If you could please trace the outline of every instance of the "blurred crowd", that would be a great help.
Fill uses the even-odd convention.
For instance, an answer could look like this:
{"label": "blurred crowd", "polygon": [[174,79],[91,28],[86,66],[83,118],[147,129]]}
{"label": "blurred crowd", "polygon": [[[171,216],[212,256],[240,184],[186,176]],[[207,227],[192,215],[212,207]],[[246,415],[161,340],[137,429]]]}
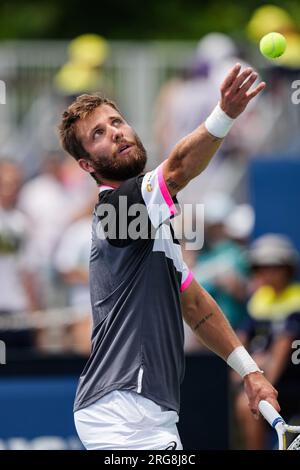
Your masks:
{"label": "blurred crowd", "polygon": [[[0,268],[1,286],[0,309],[0,334],[8,349],[19,351],[21,347],[28,350],[36,348],[49,351],[57,349],[79,351],[87,353],[89,349],[89,316],[88,266],[91,228],[91,214],[97,198],[97,191],[87,176],[80,171],[74,161],[58,153],[46,154],[40,174],[24,182],[21,166],[9,159],[0,161]],[[59,309],[74,306],[83,310],[72,320]],[[68,316],[73,314],[71,309]],[[31,316],[32,311],[37,313]]]}
{"label": "blurred crowd", "polygon": [[[279,8],[272,10],[259,10],[249,23],[249,35],[255,40],[274,29],[285,34],[295,47],[275,65],[263,63],[262,74],[268,85],[266,92],[254,101],[237,123],[206,171],[180,194],[180,203],[203,203],[205,209],[204,246],[199,250],[185,250],[186,262],[193,271],[198,282],[202,284],[218,303],[231,324],[251,352],[269,380],[279,388],[286,418],[300,412],[297,397],[299,393],[299,373],[291,362],[292,342],[300,336],[300,284],[298,280],[298,252],[285,234],[267,234],[253,241],[252,236],[255,214],[250,204],[246,181],[247,163],[253,155],[283,151],[296,155],[299,149],[298,114],[291,123],[290,114],[291,102],[287,85],[300,71],[299,35],[292,19]],[[0,337],[11,351],[73,352],[88,355],[90,346],[90,309],[88,274],[92,210],[97,199],[97,190],[92,179],[80,170],[76,162],[59,151],[57,142],[53,150],[41,153],[37,165],[31,165],[27,155],[23,162],[2,156],[0,160]],[[212,33],[200,40],[190,65],[164,83],[157,97],[154,113],[154,138],[157,164],[167,157],[174,144],[201,123],[212,110],[219,98],[219,88],[228,70],[238,61],[244,66],[252,65],[251,57],[240,50],[232,39],[222,33]],[[102,67],[108,53],[106,42],[91,35],[71,44],[69,60],[55,76],[55,99],[48,97],[49,109],[54,110],[51,117],[41,116],[40,127],[48,126],[73,96],[100,89],[113,98],[113,90],[103,77]],[[232,385],[235,396],[236,422],[245,432],[244,441],[247,448],[260,448],[264,446],[265,429],[262,422],[253,420],[240,390],[240,381],[233,374]],[[186,353],[202,352],[204,348],[186,327]],[[262,19],[264,14],[273,19],[270,24]],[[35,150],[43,147],[35,141]],[[37,135],[44,135],[38,127]]]}
{"label": "blurred crowd", "polygon": [[[267,378],[278,390],[283,414],[287,420],[300,415],[299,395],[300,391],[300,374],[299,365],[291,360],[294,350],[293,342],[300,339],[300,293],[299,272],[299,255],[292,242],[286,235],[269,233],[263,235],[250,242],[255,215],[248,204],[236,204],[224,193],[211,193],[206,196],[205,205],[205,227],[204,246],[200,251],[186,252],[186,260],[193,271],[196,279],[212,296],[220,306],[228,320]],[[258,421],[254,420],[249,408],[240,377],[232,373],[232,393],[234,398],[235,424],[238,430],[234,437],[239,436],[240,444],[248,449],[265,449],[268,437],[266,424],[262,419]],[[185,337],[185,348],[187,353],[204,352],[205,347],[186,326]]]}

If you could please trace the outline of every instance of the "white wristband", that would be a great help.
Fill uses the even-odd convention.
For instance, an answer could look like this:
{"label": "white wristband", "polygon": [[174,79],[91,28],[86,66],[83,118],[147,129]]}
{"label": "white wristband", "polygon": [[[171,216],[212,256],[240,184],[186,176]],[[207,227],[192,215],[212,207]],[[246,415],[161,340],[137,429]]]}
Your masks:
{"label": "white wristband", "polygon": [[223,111],[218,103],[210,115],[209,115],[204,124],[209,133],[215,136],[215,137],[222,138],[226,136],[230,130],[235,120],[235,119],[231,118]]}
{"label": "white wristband", "polygon": [[255,372],[259,372],[263,373],[247,351],[243,346],[239,346],[233,350],[231,354],[227,357],[227,364],[239,374],[243,378],[250,373]]}

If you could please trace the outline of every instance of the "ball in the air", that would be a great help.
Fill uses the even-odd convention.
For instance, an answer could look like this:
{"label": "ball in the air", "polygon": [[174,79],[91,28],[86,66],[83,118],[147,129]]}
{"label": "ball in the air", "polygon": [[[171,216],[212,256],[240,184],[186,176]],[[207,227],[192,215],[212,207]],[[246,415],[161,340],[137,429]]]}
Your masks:
{"label": "ball in the air", "polygon": [[276,32],[271,32],[261,38],[260,43],[260,50],[263,55],[267,58],[269,58],[273,59],[281,56],[284,52],[286,48],[286,41],[285,37],[281,34]]}

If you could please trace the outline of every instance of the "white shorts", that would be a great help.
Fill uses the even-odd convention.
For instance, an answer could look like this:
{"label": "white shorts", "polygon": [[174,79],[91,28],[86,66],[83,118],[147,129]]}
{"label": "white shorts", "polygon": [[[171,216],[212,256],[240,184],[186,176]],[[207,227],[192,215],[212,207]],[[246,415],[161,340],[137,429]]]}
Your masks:
{"label": "white shorts", "polygon": [[109,393],[91,405],[75,412],[74,417],[76,429],[80,439],[87,450],[176,450],[182,450],[182,446],[176,424],[179,419],[178,415],[175,411],[169,410],[134,392],[122,390],[117,390]]}

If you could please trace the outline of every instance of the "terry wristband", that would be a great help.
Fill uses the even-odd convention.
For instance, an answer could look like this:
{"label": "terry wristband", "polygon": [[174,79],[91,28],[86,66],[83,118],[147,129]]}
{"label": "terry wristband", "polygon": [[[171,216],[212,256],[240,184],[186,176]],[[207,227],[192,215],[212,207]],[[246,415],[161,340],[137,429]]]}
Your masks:
{"label": "terry wristband", "polygon": [[218,103],[210,115],[209,115],[204,124],[209,133],[219,138],[224,138],[228,133],[233,125],[235,119],[231,118],[223,111]]}
{"label": "terry wristband", "polygon": [[239,346],[233,350],[231,354],[227,357],[227,364],[234,370],[243,378],[247,375],[254,372],[259,372],[263,373],[247,351],[243,346]]}

